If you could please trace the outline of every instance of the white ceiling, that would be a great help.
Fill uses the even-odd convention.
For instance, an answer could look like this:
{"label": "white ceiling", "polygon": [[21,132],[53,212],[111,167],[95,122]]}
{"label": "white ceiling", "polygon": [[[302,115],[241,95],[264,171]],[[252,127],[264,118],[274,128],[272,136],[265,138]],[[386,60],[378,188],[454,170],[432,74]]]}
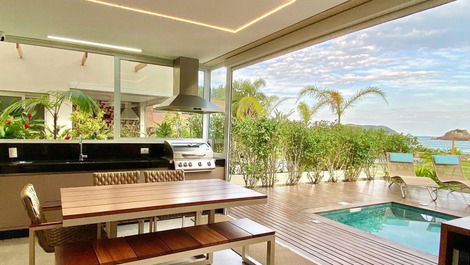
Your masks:
{"label": "white ceiling", "polygon": [[[164,58],[173,59],[179,56],[198,58],[202,63],[257,40],[346,1],[347,0],[298,0],[237,33],[233,33],[153,15],[149,15],[98,4],[83,0],[48,0],[34,1],[2,0],[0,11],[0,30],[9,35],[42,39],[46,39],[46,35],[53,35],[143,49],[143,54]],[[130,7],[207,24],[231,29],[235,29],[290,1],[288,0],[149,0],[102,0],[114,4],[119,4]]]}

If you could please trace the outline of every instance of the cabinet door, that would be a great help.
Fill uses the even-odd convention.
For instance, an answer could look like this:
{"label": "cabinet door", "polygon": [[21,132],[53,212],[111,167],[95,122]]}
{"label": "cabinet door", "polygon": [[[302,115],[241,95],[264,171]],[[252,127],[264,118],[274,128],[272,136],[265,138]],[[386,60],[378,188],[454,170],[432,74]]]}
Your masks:
{"label": "cabinet door", "polygon": [[[70,187],[87,186],[92,185],[92,173],[69,173],[67,174],[43,174],[21,175],[12,175],[0,176],[0,209],[2,209],[2,218],[0,218],[0,231],[5,230],[23,229],[30,225],[30,221],[25,210],[22,202],[20,198],[20,192],[24,185],[29,183],[33,184],[37,193],[41,203],[55,203],[60,204],[60,188],[65,187]],[[60,212],[53,214],[54,220],[60,217]]]}
{"label": "cabinet door", "polygon": [[185,176],[186,180],[190,180],[207,179],[224,179],[225,173],[225,167],[216,167],[215,169],[209,172],[185,172]]}

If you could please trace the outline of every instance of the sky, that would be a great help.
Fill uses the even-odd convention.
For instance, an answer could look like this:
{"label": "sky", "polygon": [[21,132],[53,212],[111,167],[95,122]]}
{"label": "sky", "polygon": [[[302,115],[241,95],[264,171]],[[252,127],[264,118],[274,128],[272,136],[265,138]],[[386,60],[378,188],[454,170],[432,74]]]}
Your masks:
{"label": "sky", "polygon": [[[370,96],[359,102],[341,118],[344,124],[385,125],[399,132],[408,133],[418,136],[439,136],[452,129],[470,129],[470,0],[458,0],[452,3],[347,35],[266,61],[235,71],[233,79],[252,79],[263,78],[267,84],[262,90],[265,94],[289,98],[278,110],[288,112],[295,107],[299,90],[310,85],[330,89],[336,89],[348,96],[360,89],[371,86],[381,88],[386,94],[388,104],[378,97]],[[313,119],[334,121],[335,117],[329,112],[328,108],[324,108]],[[225,78],[222,70],[215,73],[215,80]],[[306,97],[302,100],[313,105],[315,99]],[[299,119],[299,114],[293,113],[291,119]]]}

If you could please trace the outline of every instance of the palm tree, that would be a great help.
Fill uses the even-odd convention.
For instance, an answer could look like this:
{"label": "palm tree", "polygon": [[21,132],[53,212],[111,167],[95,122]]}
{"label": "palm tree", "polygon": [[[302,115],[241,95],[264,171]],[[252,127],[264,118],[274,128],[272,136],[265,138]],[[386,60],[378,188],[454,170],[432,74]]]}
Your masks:
{"label": "palm tree", "polygon": [[233,107],[233,114],[239,119],[243,119],[248,116],[254,117],[257,116],[264,116],[267,114],[267,110],[265,104],[272,102],[273,98],[267,96],[259,90],[267,84],[263,79],[258,79],[254,81],[247,79],[242,79],[240,80],[235,80],[233,83],[233,101],[232,99]]}
{"label": "palm tree", "polygon": [[248,116],[254,117],[261,116],[273,115],[275,108],[289,98],[280,98],[276,96],[269,96],[260,91],[266,84],[265,80],[260,78],[253,81],[246,79],[235,80],[233,83],[233,115],[240,119],[243,119]]}
{"label": "palm tree", "polygon": [[297,106],[297,110],[300,115],[302,121],[307,125],[309,124],[313,117],[318,111],[320,108],[327,104],[327,102],[325,101],[320,101],[315,104],[315,105],[311,107],[307,104],[304,102],[300,102]]}
{"label": "palm tree", "polygon": [[337,90],[325,89],[321,89],[314,86],[310,86],[303,89],[299,94],[299,98],[308,95],[314,96],[317,100],[318,99],[322,106],[324,105],[328,105],[333,113],[337,116],[337,123],[341,125],[341,118],[346,110],[354,106],[355,102],[356,103],[365,96],[371,94],[380,96],[388,105],[385,94],[380,88],[372,87],[365,88],[360,90],[350,97],[346,98],[341,92]]}
{"label": "palm tree", "polygon": [[24,110],[28,112],[35,109],[38,106],[43,106],[46,111],[53,117],[53,128],[51,131],[53,139],[57,139],[59,135],[60,127],[58,124],[59,113],[61,108],[65,102],[70,102],[84,112],[89,113],[94,113],[99,108],[96,102],[90,97],[81,91],[77,90],[71,90],[67,91],[53,91],[46,95],[36,98],[30,98],[18,101],[7,107],[4,111],[5,114],[13,113],[20,110]]}
{"label": "palm tree", "polygon": [[266,110],[262,104],[261,104],[257,98],[251,97],[244,97],[233,103],[233,109],[234,109],[233,113],[238,119],[243,120],[245,117],[250,116],[248,117],[265,116],[266,114]]}
{"label": "palm tree", "polygon": [[246,79],[235,80],[233,83],[233,101],[235,102],[245,97],[252,97],[257,99],[261,102],[262,102],[266,100],[266,95],[260,91],[266,84],[265,80],[264,80],[260,78],[253,81]]}

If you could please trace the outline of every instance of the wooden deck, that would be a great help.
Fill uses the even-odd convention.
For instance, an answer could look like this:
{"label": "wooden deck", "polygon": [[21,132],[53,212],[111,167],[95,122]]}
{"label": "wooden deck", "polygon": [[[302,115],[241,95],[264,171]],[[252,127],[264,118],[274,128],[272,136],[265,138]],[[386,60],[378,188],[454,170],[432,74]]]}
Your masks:
{"label": "wooden deck", "polygon": [[[257,188],[256,190],[268,194],[268,204],[252,206],[232,208],[229,213],[233,217],[239,218],[246,217],[274,229],[280,242],[318,264],[394,264],[411,264],[416,265],[437,264],[437,257],[390,241],[319,216],[315,213],[320,212],[367,205],[392,201],[458,216],[470,215],[470,208],[465,203],[460,193],[450,193],[441,190],[437,204],[432,203],[426,191],[421,189],[411,189],[408,199],[402,200],[397,186],[389,190],[385,182],[380,181],[353,183],[328,183],[316,185],[304,184],[293,186],[280,186],[272,188]],[[313,219],[321,220],[321,223],[312,223]]]}

